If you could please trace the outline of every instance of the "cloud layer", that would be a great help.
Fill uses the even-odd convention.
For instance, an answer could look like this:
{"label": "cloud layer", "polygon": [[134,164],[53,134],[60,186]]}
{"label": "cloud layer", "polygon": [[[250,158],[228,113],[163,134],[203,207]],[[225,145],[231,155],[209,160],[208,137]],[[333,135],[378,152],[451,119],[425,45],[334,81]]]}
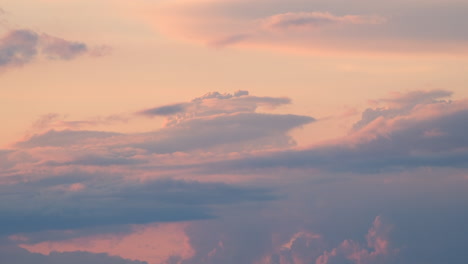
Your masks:
{"label": "cloud layer", "polygon": [[[185,222],[176,240],[187,241],[182,248],[174,248],[174,244],[167,241],[145,237],[145,243],[165,245],[164,254],[151,258],[150,248],[142,252],[141,260],[150,264],[233,263],[273,264],[312,263],[318,264],[345,263],[356,264],[438,262],[449,248],[455,251],[450,263],[461,263],[459,255],[467,238],[457,236],[449,243],[453,230],[464,230],[464,222],[468,214],[463,206],[468,200],[466,193],[466,163],[468,144],[465,133],[468,122],[468,105],[465,99],[450,100],[451,91],[431,90],[396,94],[370,101],[371,107],[367,108],[344,137],[307,147],[296,148],[289,135],[291,130],[313,122],[322,124],[311,117],[267,112],[292,102],[289,98],[252,96],[246,91],[224,93],[212,92],[189,101],[143,109],[127,117],[154,122],[156,117],[164,119],[164,126],[153,131],[137,133],[91,130],[50,130],[33,135],[13,145],[12,149],[0,151],[1,180],[0,233],[8,243],[17,243],[33,252],[52,253],[49,257],[32,255],[39,259],[58,258],[65,255],[50,252],[72,252],[74,258],[81,259],[82,241],[103,241],[97,234],[119,233],[114,239],[142,234],[131,226],[136,224],[146,226],[141,230],[148,230],[153,223]],[[40,118],[32,127],[42,131],[74,121],[60,121],[56,114]],[[443,230],[436,234],[440,241],[429,241],[424,235],[430,230]],[[107,244],[92,252],[117,252]],[[439,216],[431,216],[432,211],[445,212]],[[425,221],[427,228],[421,228],[420,221]]]}
{"label": "cloud layer", "polygon": [[[467,21],[459,10],[466,9],[466,3],[452,1],[446,2],[435,1],[427,6],[418,1],[396,1],[377,4],[373,1],[363,0],[356,3],[337,1],[324,1],[320,0],[308,1],[299,0],[287,1],[282,0],[268,1],[234,1],[230,0],[216,1],[194,1],[178,0],[168,3],[155,3],[143,12],[154,25],[162,32],[177,38],[217,47],[235,46],[240,48],[267,49],[286,52],[299,52],[315,54],[333,53],[348,54],[378,54],[399,53],[410,54],[419,53],[446,54],[454,51],[465,54],[466,32],[460,25],[460,21]],[[432,17],[442,17],[436,22]],[[166,23],[171,27],[165,27]]]}

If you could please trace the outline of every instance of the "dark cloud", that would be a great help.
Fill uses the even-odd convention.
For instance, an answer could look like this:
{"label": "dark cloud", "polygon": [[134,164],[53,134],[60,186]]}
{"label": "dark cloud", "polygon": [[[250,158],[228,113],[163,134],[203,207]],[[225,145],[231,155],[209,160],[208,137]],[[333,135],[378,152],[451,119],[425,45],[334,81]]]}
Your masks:
{"label": "dark cloud", "polygon": [[185,109],[186,104],[182,103],[178,103],[180,104],[175,104],[157,107],[145,110],[138,112],[138,114],[149,116],[164,116],[173,115],[184,111]]}
{"label": "dark cloud", "polygon": [[418,167],[456,167],[463,168],[467,167],[468,149],[468,139],[465,134],[468,129],[468,107],[465,101],[456,102],[438,101],[431,101],[425,104],[417,104],[407,109],[372,110],[377,114],[371,117],[364,115],[362,120],[357,123],[361,129],[352,133],[346,138],[333,143],[302,150],[291,150],[279,152],[232,161],[226,161],[205,166],[215,171],[230,168],[234,170],[275,167],[296,168],[318,168],[329,171],[372,173],[388,170],[401,170]]}
{"label": "dark cloud", "polygon": [[[285,198],[261,207],[232,208],[222,211],[219,219],[193,222],[186,230],[196,254],[182,263],[186,264],[199,263],[219,264],[224,263],[250,263],[273,264],[309,263],[364,264],[422,263],[437,264],[447,258],[452,263],[462,264],[464,260],[464,246],[468,240],[464,234],[468,228],[464,223],[468,217],[468,211],[464,204],[468,201],[468,196],[465,190],[468,183],[464,177],[466,170],[457,172],[449,169],[440,169],[434,170],[420,169],[410,172],[365,175],[355,174],[339,175],[314,171],[302,171],[298,174],[290,170],[258,171],[267,175],[263,183],[281,186],[281,192],[286,193]],[[278,182],[276,177],[283,178]],[[449,256],[444,255],[451,252]]]}
{"label": "dark cloud", "polygon": [[221,183],[204,183],[192,181],[160,180],[156,181],[138,182],[102,176],[95,178],[78,175],[74,177],[66,176],[54,177],[35,182],[0,185],[1,192],[0,212],[3,216],[0,220],[0,233],[4,235],[9,234],[35,232],[47,230],[59,230],[130,224],[141,224],[155,222],[183,221],[212,218],[215,216],[212,206],[235,204],[252,201],[268,201],[276,198],[268,189],[260,188],[234,186]]}
{"label": "dark cloud", "polygon": [[0,67],[15,66],[20,66],[33,60],[38,53],[39,35],[33,31],[27,30],[15,30],[6,33],[0,40]]}
{"label": "dark cloud", "polygon": [[84,263],[93,264],[147,264],[147,262],[129,260],[101,253],[102,254],[96,254],[84,252],[67,252],[63,253],[53,252],[49,255],[44,255],[36,253],[31,253],[24,249],[14,246],[10,246],[0,245],[0,258],[3,264],[80,264]]}
{"label": "dark cloud", "polygon": [[[58,146],[60,151],[71,155],[64,161],[33,163],[33,173],[11,176],[11,183],[0,185],[0,234],[22,233],[31,238],[28,243],[66,239],[97,233],[108,233],[117,230],[129,232],[128,225],[171,221],[190,221],[186,230],[191,246],[195,251],[193,257],[172,256],[166,263],[195,263],[218,264],[243,263],[280,264],[301,263],[403,264],[422,263],[434,264],[444,262],[462,264],[465,259],[467,209],[466,180],[468,113],[467,101],[448,101],[440,99],[451,94],[445,91],[420,91],[377,100],[376,116],[365,120],[342,139],[307,148],[257,153],[257,142],[261,147],[288,139],[286,131],[314,121],[311,117],[291,115],[261,114],[250,109],[250,99],[255,107],[261,100],[244,92],[240,95],[213,93],[198,99],[201,103],[194,110],[184,109],[185,113],[195,113],[199,116],[184,116],[180,121],[155,132],[128,135],[94,131],[51,131],[42,139],[29,146]],[[132,175],[141,175],[145,179],[160,177],[172,177],[203,180],[223,179],[229,174],[229,181],[242,181],[242,186],[223,183],[175,180],[131,180]],[[227,145],[218,161],[193,160],[186,155],[200,156]],[[235,155],[236,159],[224,154],[235,146],[245,151],[250,143],[254,151]],[[376,215],[383,215],[394,228],[390,231],[379,216],[369,231],[369,227]],[[201,149],[201,152],[165,155],[158,154]],[[10,158],[14,151],[0,151],[0,157]],[[122,165],[113,171],[104,166]],[[61,138],[72,144],[49,140]],[[75,230],[64,235],[62,230]],[[233,106],[217,105],[224,102]],[[240,105],[233,102],[241,98]]]}

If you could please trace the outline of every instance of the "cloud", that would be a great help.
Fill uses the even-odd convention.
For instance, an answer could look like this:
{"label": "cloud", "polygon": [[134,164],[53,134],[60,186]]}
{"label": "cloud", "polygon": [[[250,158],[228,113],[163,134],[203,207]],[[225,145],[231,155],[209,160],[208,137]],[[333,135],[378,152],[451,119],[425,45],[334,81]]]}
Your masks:
{"label": "cloud", "polygon": [[238,43],[242,42],[246,40],[252,36],[248,34],[235,34],[231,35],[225,36],[215,40],[211,41],[209,44],[215,47],[224,47]]}
{"label": "cloud", "polygon": [[[162,154],[178,152],[187,152],[202,149],[206,150],[218,147],[224,150],[241,151],[243,147],[258,148],[256,149],[286,147],[295,143],[287,133],[293,129],[316,121],[312,117],[287,114],[279,114],[257,113],[257,109],[261,107],[267,110],[292,102],[289,98],[281,97],[261,97],[249,95],[247,91],[238,91],[233,94],[213,92],[194,99],[189,102],[169,105],[142,110],[135,114],[148,117],[157,116],[165,116],[166,120],[163,128],[151,132],[127,134],[111,132],[86,130],[50,130],[44,133],[37,133],[22,141],[17,143],[16,147],[24,148],[45,147],[67,147],[79,145],[86,146],[90,144],[98,145],[109,150],[121,148],[143,149],[149,152]],[[36,130],[48,127],[52,124],[63,126],[77,123],[72,121],[64,121],[57,123],[57,116],[53,114],[44,116],[34,126]]]}
{"label": "cloud", "polygon": [[138,114],[149,116],[167,116],[176,114],[184,111],[187,104],[181,103],[177,104],[174,104],[163,106],[153,108],[145,110],[138,112]]}
{"label": "cloud", "polygon": [[104,253],[98,254],[83,252],[69,252],[63,253],[53,252],[49,255],[44,255],[35,253],[31,253],[24,249],[13,246],[0,246],[0,255],[4,263],[27,264],[66,264],[64,263],[73,264],[87,263],[92,264],[147,264],[146,262],[129,260],[105,254]]}
{"label": "cloud", "polygon": [[353,128],[358,129],[363,128],[373,121],[380,117],[393,118],[398,116],[407,115],[419,105],[442,103],[447,102],[437,99],[450,97],[453,92],[442,90],[434,90],[432,91],[415,91],[404,94],[395,94],[391,97],[372,101],[373,104],[379,104],[383,103],[389,105],[388,107],[370,108],[366,109],[362,114],[361,120],[356,123]]}
{"label": "cloud", "polygon": [[48,113],[50,114],[41,115],[37,120],[32,123],[30,130],[26,132],[30,137],[35,134],[45,133],[50,130],[82,130],[86,128],[95,128],[101,125],[107,125],[120,122],[125,123],[129,121],[131,118],[124,114],[118,114],[106,116],[96,116],[88,119],[82,120],[67,120],[67,116],[56,113]]}
{"label": "cloud", "polygon": [[113,132],[91,131],[81,131],[67,130],[59,131],[51,130],[43,134],[36,134],[32,136],[27,140],[16,143],[16,147],[23,148],[44,147],[48,146],[63,147],[79,144],[83,144],[90,141],[95,141],[101,139],[117,136],[122,134]]}
{"label": "cloud", "polygon": [[[453,1],[441,3],[437,1],[430,5],[424,5],[419,1],[408,2],[400,0],[378,4],[369,0],[365,0],[355,3],[334,0],[325,2],[320,0],[306,1],[302,0],[244,1],[222,0],[218,1],[194,0],[176,0],[169,2],[148,4],[142,12],[159,31],[169,36],[187,41],[218,48],[232,46],[237,48],[269,50],[277,52],[290,52],[312,54],[337,54],[382,55],[400,53],[407,55],[422,54],[467,54],[466,44],[468,40],[461,22],[468,22],[462,11],[467,8],[467,4]],[[433,17],[444,17],[437,22]],[[141,18],[143,14],[137,14]]]}
{"label": "cloud", "polygon": [[234,186],[222,183],[205,183],[193,181],[169,180],[162,180],[141,182],[123,179],[115,175],[111,177],[100,176],[96,178],[83,173],[76,176],[64,175],[36,181],[6,185],[0,185],[2,199],[4,202],[0,203],[0,211],[3,216],[0,220],[0,234],[6,235],[18,233],[26,233],[50,230],[61,230],[129,224],[142,224],[156,222],[170,222],[206,219],[216,217],[213,208],[217,205],[227,205],[253,201],[268,201],[276,199],[269,189],[261,188]]}
{"label": "cloud", "polygon": [[[71,60],[81,55],[100,56],[107,55],[110,51],[110,47],[106,46],[89,47],[88,45],[82,42],[71,41],[44,33],[40,33],[29,29],[9,29],[0,39],[0,69],[11,67],[18,67],[32,62],[39,57],[43,57],[52,60]],[[0,16],[4,14],[4,10],[0,10]]]}
{"label": "cloud", "polygon": [[298,13],[288,12],[290,13],[278,14],[261,20],[263,25],[268,29],[275,30],[298,30],[317,29],[331,25],[348,24],[378,24],[386,22],[384,18],[376,16],[365,16],[353,15],[337,16],[327,12],[296,12]]}
{"label": "cloud", "polygon": [[388,239],[390,228],[382,223],[381,217],[379,216],[374,220],[372,228],[369,231],[366,237],[367,243],[367,247],[372,250],[369,250],[355,242],[351,240],[346,240],[341,243],[339,247],[335,248],[330,251],[325,251],[324,254],[318,257],[315,263],[318,264],[337,264],[346,263],[365,264],[384,263],[388,263],[386,259],[390,256],[395,254],[396,250],[390,247]]}
{"label": "cloud", "polygon": [[[346,138],[300,150],[288,150],[275,152],[233,160],[208,163],[204,167],[213,172],[229,169],[242,171],[257,168],[276,168],[280,167],[291,168],[315,168],[330,171],[373,173],[389,170],[401,170],[419,167],[453,167],[466,168],[467,165],[465,161],[468,156],[468,141],[464,133],[468,128],[468,104],[466,100],[454,101],[436,100],[430,99],[448,95],[450,93],[438,91],[434,92],[421,92],[411,93],[398,99],[389,99],[393,103],[406,102],[405,108],[395,108],[366,110],[362,120],[358,122],[353,131]],[[368,115],[371,110],[374,115]]]}
{"label": "cloud", "polygon": [[83,54],[89,50],[86,44],[79,42],[72,42],[59,38],[44,34],[41,37],[42,52],[47,56],[52,59],[70,60],[74,58],[79,55]]}
{"label": "cloud", "polygon": [[[389,240],[391,226],[382,222],[382,218],[378,216],[374,221],[366,236],[367,246],[348,238],[341,242],[339,246],[335,248],[328,245],[326,237],[310,231],[302,231],[291,234],[287,227],[274,227],[269,223],[262,223],[262,219],[251,219],[247,223],[243,217],[241,222],[236,225],[232,223],[226,224],[217,223],[193,224],[188,233],[195,253],[191,258],[180,258],[182,264],[202,263],[213,264],[224,263],[228,264],[241,262],[245,263],[266,264],[292,264],[299,263],[334,264],[348,263],[361,264],[390,263],[398,253],[397,249],[393,248]],[[278,216],[281,220],[283,217]]]}
{"label": "cloud", "polygon": [[34,32],[27,30],[15,30],[9,32],[4,36],[0,39],[0,67],[13,66],[20,66],[31,61],[37,54],[38,50],[39,36]]}
{"label": "cloud", "polygon": [[142,135],[141,143],[136,142],[127,146],[148,150],[153,153],[169,153],[181,151],[189,151],[199,149],[209,149],[216,146],[224,146],[225,150],[230,149],[236,149],[241,150],[241,147],[250,145],[259,149],[263,147],[282,147],[289,146],[294,143],[287,133],[291,129],[305,125],[314,121],[314,119],[306,116],[265,114],[255,113],[240,113],[224,115],[215,117],[201,117],[182,121],[178,119],[179,123],[160,130]]}
{"label": "cloud", "polygon": [[[75,231],[61,231],[53,232],[58,234],[74,233],[75,237],[71,239],[55,241],[49,238],[53,237],[50,231],[48,235],[41,238],[47,237],[49,240],[38,243],[31,242],[31,236],[23,237],[20,246],[32,252],[44,254],[48,255],[53,252],[69,252],[84,251],[92,253],[100,253],[105,252],[112,256],[119,256],[125,259],[140,260],[144,260],[151,264],[154,263],[159,264],[166,263],[166,259],[176,255],[182,259],[194,255],[188,238],[185,234],[184,230],[188,223],[184,222],[182,223],[161,223],[151,224],[113,227],[114,231],[111,233],[104,234],[98,227],[83,236],[77,236]],[[122,228],[127,232],[120,232]],[[15,236],[16,239],[22,238]]]}
{"label": "cloud", "polygon": [[[337,263],[369,264],[382,263],[439,263],[446,258],[457,264],[464,252],[467,211],[466,179],[468,104],[466,100],[449,100],[450,91],[434,90],[396,94],[370,102],[374,117],[363,116],[345,137],[304,148],[292,148],[288,131],[314,121],[310,116],[265,113],[270,109],[290,103],[288,98],[252,96],[245,91],[230,93],[210,93],[186,102],[183,109],[164,116],[168,122],[162,129],[143,133],[125,133],[84,130],[51,131],[33,136],[0,153],[0,172],[0,234],[29,240],[13,240],[29,248],[46,247],[50,251],[84,249],[79,241],[97,242],[100,234],[119,234],[106,240],[110,243],[137,232],[130,225],[183,221],[186,227],[179,233],[194,254],[177,255],[172,248],[165,249],[166,263],[190,264],[195,263],[217,264],[252,263],[258,264]],[[160,237],[149,236],[137,243],[145,249],[143,260],[151,264],[161,264],[151,257],[155,247],[163,244]],[[57,122],[58,116],[53,114],[44,117],[36,123],[38,129],[46,129]],[[382,218],[375,215],[384,215],[394,227],[391,231]],[[118,252],[111,247],[101,252]],[[370,221],[375,218],[373,227],[368,231]],[[454,256],[445,256],[452,250]]]}
{"label": "cloud", "polygon": [[291,103],[291,99],[284,97],[265,97],[251,96],[248,91],[240,90],[232,94],[228,93],[211,92],[199,97],[195,98],[189,102],[174,104],[152,108],[140,111],[137,114],[148,116],[166,116],[168,125],[179,123],[179,122],[198,117],[202,117],[215,116],[221,114],[246,113],[254,113],[258,107],[274,108]]}

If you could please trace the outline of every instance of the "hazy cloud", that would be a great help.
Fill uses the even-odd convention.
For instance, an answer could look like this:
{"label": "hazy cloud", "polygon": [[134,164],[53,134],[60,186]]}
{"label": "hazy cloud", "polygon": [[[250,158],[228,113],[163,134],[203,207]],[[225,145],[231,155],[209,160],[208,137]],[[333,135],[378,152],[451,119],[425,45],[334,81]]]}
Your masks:
{"label": "hazy cloud", "polygon": [[39,36],[34,32],[27,30],[15,30],[7,33],[0,39],[0,67],[13,66],[20,66],[31,61],[37,54],[38,50]]}
{"label": "hazy cloud", "polygon": [[278,14],[261,20],[263,25],[268,29],[277,30],[291,30],[318,29],[325,26],[344,24],[379,24],[385,22],[384,18],[376,16],[365,16],[353,15],[337,16],[327,12],[300,12],[296,13],[288,12],[290,13]]}
{"label": "hazy cloud", "polygon": [[14,246],[0,246],[0,254],[3,263],[8,264],[73,264],[80,264],[84,263],[93,264],[147,264],[147,262],[127,260],[114,256],[110,256],[104,253],[98,254],[83,252],[67,252],[63,253],[53,252],[49,255],[44,255],[35,253],[31,253],[24,249]]}
{"label": "hazy cloud", "polygon": [[81,131],[67,130],[59,131],[51,130],[43,134],[36,134],[32,136],[27,140],[16,143],[16,146],[22,148],[28,148],[48,146],[63,147],[69,146],[77,144],[84,144],[87,142],[99,139],[102,139],[111,137],[121,135],[121,134],[113,132],[89,131]]}
{"label": "hazy cloud", "polygon": [[93,56],[101,56],[109,53],[110,48],[106,46],[94,47],[90,48],[87,44],[80,42],[70,41],[43,33],[39,33],[28,29],[14,29],[6,32],[0,39],[0,68],[15,67],[21,66],[31,62],[40,56],[42,56],[48,59],[59,60],[71,60],[78,56],[86,54]]}
{"label": "hazy cloud", "polygon": [[145,110],[138,112],[138,114],[149,116],[167,116],[176,114],[185,111],[186,104],[184,103],[178,103],[180,104],[175,104],[157,107]]}
{"label": "hazy cloud", "polygon": [[147,17],[162,33],[189,41],[216,47],[220,47],[233,45],[239,48],[262,49],[270,49],[278,52],[300,52],[316,54],[323,54],[323,51],[331,52],[369,54],[402,53],[409,54],[420,53],[453,54],[453,52],[467,54],[466,43],[468,39],[465,28],[459,26],[468,21],[462,10],[466,10],[468,4],[457,1],[440,2],[436,1],[428,5],[418,1],[404,1],[378,2],[365,0],[354,3],[335,0],[327,1],[318,0],[306,1],[302,0],[244,1],[223,0],[219,1],[200,1],[175,0],[169,3],[153,3],[156,11]]}

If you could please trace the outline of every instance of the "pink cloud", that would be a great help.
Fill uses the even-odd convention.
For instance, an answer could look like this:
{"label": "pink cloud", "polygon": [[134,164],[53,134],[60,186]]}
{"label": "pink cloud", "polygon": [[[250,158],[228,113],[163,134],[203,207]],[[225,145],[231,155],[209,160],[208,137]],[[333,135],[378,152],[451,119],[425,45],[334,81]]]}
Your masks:
{"label": "pink cloud", "polygon": [[[466,40],[459,40],[459,36],[463,34],[462,29],[458,27],[454,29],[448,20],[438,24],[421,13],[421,9],[413,8],[409,10],[415,21],[411,21],[403,11],[394,7],[406,4],[402,2],[394,2],[378,5],[369,4],[372,8],[367,8],[365,13],[356,11],[356,5],[332,1],[326,8],[312,2],[307,4],[302,1],[285,2],[281,0],[272,2],[264,1],[238,1],[226,0],[216,1],[194,0],[176,0],[169,2],[153,4],[137,15],[141,20],[142,15],[162,33],[177,39],[214,47],[230,47],[292,53],[320,55],[331,54],[368,56],[373,55],[428,55],[437,56],[450,54],[454,52],[467,54]],[[452,12],[458,7],[449,5],[448,10],[437,10],[441,12]],[[250,10],[247,15],[243,15],[237,10]],[[464,19],[461,15],[449,20]],[[433,37],[440,34],[440,38]]]}
{"label": "pink cloud", "polygon": [[353,15],[337,16],[327,12],[299,12],[295,13],[289,12],[290,13],[279,14],[271,16],[261,20],[261,22],[266,29],[283,31],[290,30],[307,30],[311,29],[313,30],[328,26],[339,25],[353,24],[357,25],[362,24],[380,24],[386,22],[385,18],[377,16],[367,16]]}
{"label": "pink cloud", "polygon": [[367,247],[363,246],[358,243],[351,240],[344,240],[338,247],[328,251],[326,251],[316,259],[316,264],[326,264],[341,263],[341,259],[346,259],[355,264],[365,264],[382,263],[387,258],[397,253],[397,250],[392,248],[388,238],[391,227],[383,223],[381,217],[379,216],[374,219],[373,225],[369,230],[366,236],[367,243]]}
{"label": "pink cloud", "polygon": [[[127,259],[145,261],[149,264],[161,264],[176,254],[181,259],[188,259],[194,254],[187,236],[184,231],[187,225],[186,223],[172,223],[170,224],[155,224],[134,226],[131,233],[120,235],[93,235],[62,241],[46,241],[35,244],[30,244],[24,243],[20,246],[31,252],[48,255],[54,252],[68,252],[83,251],[95,253],[106,253],[112,256],[118,256]],[[11,238],[23,242],[26,238],[15,236]]]}

